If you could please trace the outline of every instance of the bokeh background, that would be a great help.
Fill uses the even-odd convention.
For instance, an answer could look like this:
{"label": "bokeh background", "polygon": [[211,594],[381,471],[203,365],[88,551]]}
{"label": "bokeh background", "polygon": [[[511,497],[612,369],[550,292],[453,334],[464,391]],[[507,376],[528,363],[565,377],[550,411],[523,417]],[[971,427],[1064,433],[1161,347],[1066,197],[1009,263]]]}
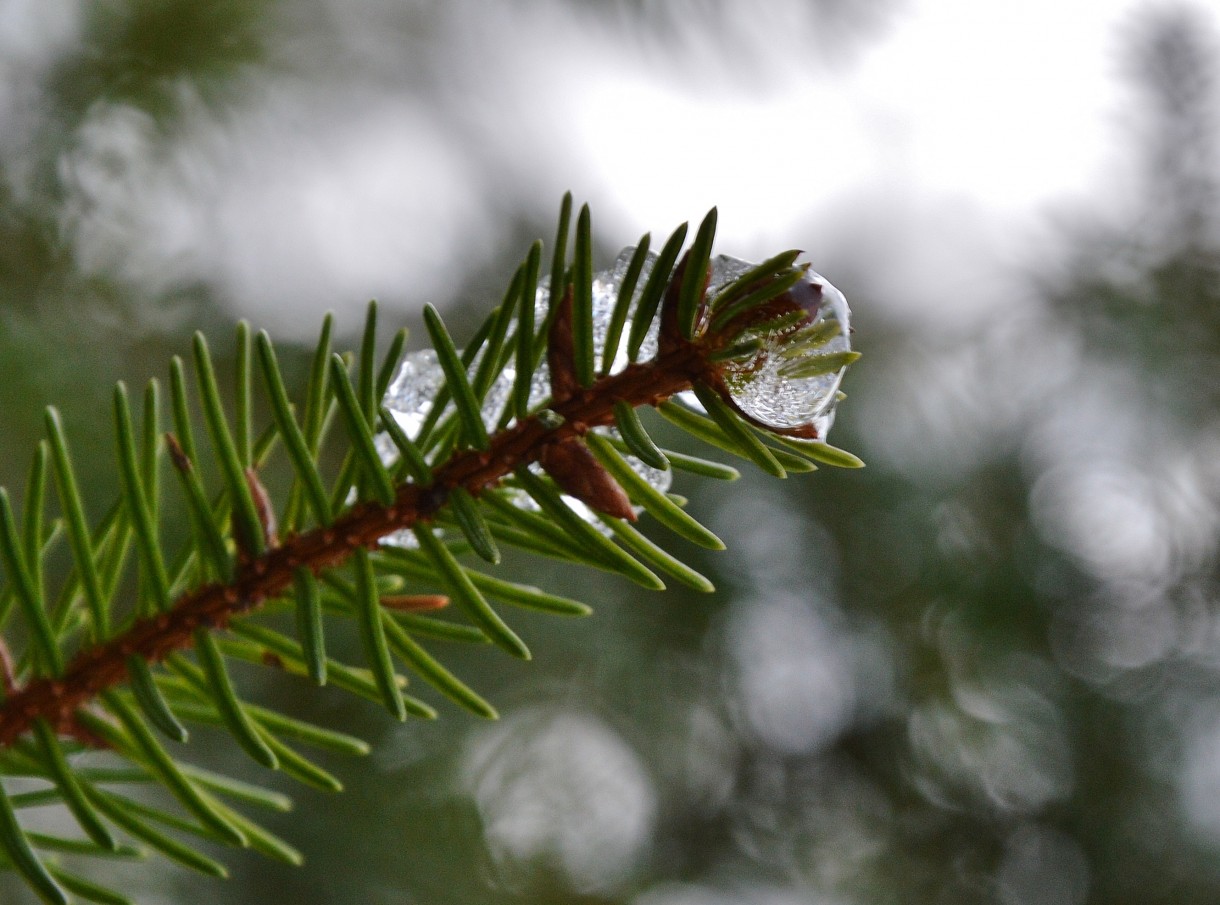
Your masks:
{"label": "bokeh background", "polygon": [[[851,370],[832,441],[864,456],[868,469],[775,481],[749,473],[733,486],[679,479],[693,511],[728,539],[728,554],[677,547],[719,585],[716,595],[645,595],[625,584],[536,562],[509,564],[517,574],[596,604],[591,620],[517,619],[537,658],[523,665],[485,650],[452,652],[461,673],[503,710],[492,725],[446,707],[438,723],[395,725],[369,704],[243,673],[250,693],[368,737],[376,747],[366,762],[327,760],[349,789],[334,799],[295,788],[298,810],[272,824],[308,854],[303,870],[237,856],[232,881],[207,881],[164,864],[100,869],[142,902],[721,905],[1216,903],[1220,896],[1220,10],[1212,2],[863,0],[585,0],[0,0],[0,479],[20,484],[48,401],[63,409],[98,512],[114,486],[107,402],[112,381],[157,378],[200,328],[220,347],[240,316],[272,331],[299,368],[327,308],[351,339],[367,298],[379,298],[390,321],[418,327],[424,302],[440,305],[458,337],[495,302],[530,240],[549,236],[563,191],[591,204],[600,264],[648,229],[661,235],[719,205],[721,252],[757,259],[795,245],[852,300],[862,361]],[[253,777],[242,759],[201,732],[189,758]],[[8,885],[3,901],[31,901]]]}

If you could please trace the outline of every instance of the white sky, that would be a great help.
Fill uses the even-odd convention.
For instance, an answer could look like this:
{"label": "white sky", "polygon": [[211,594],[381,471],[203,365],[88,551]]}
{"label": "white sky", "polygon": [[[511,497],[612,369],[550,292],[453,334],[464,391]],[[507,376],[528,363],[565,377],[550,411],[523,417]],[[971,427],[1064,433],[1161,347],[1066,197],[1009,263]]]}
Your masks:
{"label": "white sky", "polygon": [[[566,189],[592,205],[597,233],[610,243],[629,244],[646,229],[660,234],[719,206],[721,250],[748,258],[800,246],[837,285],[835,247],[886,262],[872,288],[877,295],[919,308],[906,287],[949,283],[946,294],[981,313],[998,300],[997,272],[1029,258],[1028,244],[1052,203],[1122,194],[1112,177],[1127,148],[1120,117],[1126,95],[1118,64],[1135,12],[1153,0],[908,0],[858,51],[827,47],[806,2],[726,5],[733,46],[713,46],[693,32],[667,36],[594,28],[580,7],[453,2],[429,40],[437,78],[453,94],[434,108],[359,63],[386,46],[384,20],[399,8],[398,0],[329,0],[345,25],[342,47],[320,79],[270,76],[229,109],[192,112],[169,148],[152,123],[122,111],[96,109],[62,168],[81,216],[70,224],[82,261],[151,288],[206,279],[246,315],[290,335],[311,333],[322,309],[355,314],[370,296],[407,310],[444,298],[455,268],[497,250],[496,216],[516,206],[551,212]],[[82,11],[71,0],[0,2],[0,45],[9,68],[45,49],[70,41]],[[17,96],[0,90],[0,134],[20,135]]]}
{"label": "white sky", "polygon": [[[626,48],[583,37],[580,26],[543,32],[537,54],[552,59],[530,91],[542,94],[562,71],[561,89],[538,119],[553,153],[542,182],[554,198],[568,187],[591,202],[598,230],[629,242],[646,230],[666,232],[682,220],[696,221],[714,204],[720,211],[718,246],[741,257],[757,259],[785,247],[804,248],[818,270],[852,295],[835,268],[867,258],[883,262],[870,277],[870,289],[892,314],[922,319],[930,301],[957,314],[962,327],[1009,301],[1031,260],[1054,252],[1057,243],[1048,240],[1048,213],[1086,200],[1091,211],[1114,208],[1129,194],[1130,141],[1122,115],[1131,95],[1120,68],[1138,12],[1150,6],[1149,0],[1032,0],[981,3],[976,0],[910,0],[857,52],[835,53],[810,43],[821,32],[803,16],[806,4],[776,0],[759,21],[746,3],[733,40],[764,49],[756,72],[732,67],[724,47]],[[521,170],[537,165],[535,145]]]}
{"label": "white sky", "polygon": [[[640,229],[695,217],[713,203],[720,205],[723,238],[789,233],[808,219],[810,210],[861,197],[890,197],[898,204],[961,204],[1002,217],[1024,217],[1041,210],[1049,201],[1094,189],[1117,137],[1114,116],[1123,96],[1116,59],[1125,24],[1143,0],[1033,0],[981,3],[976,0],[917,0],[906,7],[881,40],[868,44],[860,57],[831,71],[788,72],[772,87],[748,94],[705,95],[640,68],[628,76],[608,65],[589,85],[574,85],[572,103],[579,154],[610,187],[622,218]],[[783,123],[782,139],[768,139],[761,149],[754,134],[774,134]],[[639,128],[612,128],[612,123],[633,123]]]}

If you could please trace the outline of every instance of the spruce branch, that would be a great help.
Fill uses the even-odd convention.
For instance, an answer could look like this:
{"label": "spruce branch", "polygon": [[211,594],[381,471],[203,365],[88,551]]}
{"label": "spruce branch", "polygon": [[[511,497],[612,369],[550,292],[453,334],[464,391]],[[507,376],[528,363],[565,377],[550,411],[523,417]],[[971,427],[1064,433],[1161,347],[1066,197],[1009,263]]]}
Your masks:
{"label": "spruce branch", "polygon": [[[145,391],[141,431],[122,383],[113,394],[121,497],[101,523],[90,529],[60,418],[52,408],[31,471],[21,520],[0,489],[0,630],[15,613],[24,617],[26,645],[14,654],[0,634],[0,773],[46,777],[96,848],[117,851],[114,827],[194,870],[223,874],[223,867],[163,830],[164,825],[296,863],[300,855],[219,798],[265,804],[249,789],[182,764],[159,739],[186,742],[189,722],[222,727],[255,762],[321,789],[338,790],[339,782],[284,741],[284,737],[354,754],[368,750],[362,742],[243,701],[228,669],[231,661],[257,662],[381,702],[398,720],[437,715],[429,705],[407,694],[395,663],[404,665],[455,703],[481,716],[495,717],[495,709],[433,656],[417,638],[493,644],[524,660],[531,651],[487,599],[558,615],[586,615],[585,604],[490,576],[460,561],[466,551],[495,566],[505,545],[620,574],[648,588],[663,589],[660,572],[704,592],[712,583],[634,528],[639,512],[705,549],[724,549],[723,542],[638,474],[632,460],[724,480],[737,477],[730,467],[658,447],[635,412],[651,406],[690,434],[781,477],[826,463],[854,468],[860,460],[823,442],[828,416],[797,424],[770,424],[736,393],[782,355],[783,367],[830,399],[850,358],[843,337],[847,306],[824,305],[820,292],[838,293],[785,253],[741,272],[710,293],[715,210],[705,219],[684,255],[685,224],[652,257],[646,236],[629,259],[600,341],[595,330],[591,226],[587,206],[575,217],[574,261],[566,260],[571,197],[565,199],[552,261],[549,308],[535,312],[542,246],[535,242],[503,299],[461,352],[431,306],[424,317],[443,379],[411,433],[384,404],[406,337],[399,330],[384,361],[375,360],[377,310],[371,305],[355,361],[331,350],[331,319],[325,319],[298,419],[268,335],[238,324],[232,421],[226,413],[208,342],[196,335],[192,351],[199,405],[212,459],[197,445],[183,362],[174,358],[169,375],[173,430],[159,427],[157,382]],[[0,852],[45,901],[67,902],[66,890],[97,901],[110,895],[39,855],[17,816],[18,797],[0,793]],[[105,748],[172,793],[188,817],[154,811],[102,785],[109,780],[73,763],[75,752]],[[177,476],[191,533],[184,550],[165,550],[157,527],[167,517],[157,474],[161,450]],[[326,651],[326,626],[338,618],[357,624],[366,658],[363,668],[337,662]],[[64,534],[76,565],[52,601],[44,568],[46,551]],[[293,467],[294,484],[279,507],[259,474],[274,449]],[[331,424],[342,424],[346,456],[329,488],[320,461]],[[295,610],[296,639],[247,618],[259,610]],[[259,435],[253,421],[255,383],[265,394],[272,423]],[[43,524],[48,470],[58,496],[60,517]],[[533,375],[541,362],[549,374],[550,397],[536,402]],[[706,417],[672,401],[689,390],[698,397]],[[122,600],[132,568],[139,582],[134,606]],[[658,311],[654,356],[640,361]],[[218,474],[222,489],[209,497],[203,473]],[[503,384],[503,411],[484,411]],[[616,355],[624,338],[629,362],[616,370]]]}
{"label": "spruce branch", "polygon": [[400,484],[390,505],[373,500],[356,506],[335,522],[293,537],[242,564],[231,582],[208,584],[181,594],[167,611],[138,621],[117,638],[84,648],[66,667],[61,678],[43,677],[19,688],[0,704],[0,746],[8,746],[30,729],[37,718],[46,719],[62,733],[73,727],[75,711],[103,691],[127,680],[127,658],[134,656],[155,664],[174,651],[190,647],[197,628],[223,628],[233,618],[289,591],[296,569],[304,568],[316,575],[344,564],[359,549],[376,549],[385,536],[430,520],[457,488],[476,496],[520,467],[541,459],[548,448],[580,438],[592,428],[614,423],[614,405],[621,401],[633,406],[657,404],[692,387],[707,371],[698,347],[688,342],[650,363],[632,365],[618,374],[604,378],[550,409],[564,419],[558,428],[547,428],[536,415],[496,435],[486,451],[469,449],[434,471],[430,487]]}

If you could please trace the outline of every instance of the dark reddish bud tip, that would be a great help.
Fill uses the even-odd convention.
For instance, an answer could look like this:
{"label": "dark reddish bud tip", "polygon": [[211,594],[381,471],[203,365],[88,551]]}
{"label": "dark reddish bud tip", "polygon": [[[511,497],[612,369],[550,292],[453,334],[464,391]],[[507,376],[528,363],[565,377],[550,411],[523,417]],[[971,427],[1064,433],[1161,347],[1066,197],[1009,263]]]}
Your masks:
{"label": "dark reddish bud tip", "polygon": [[450,602],[450,597],[440,594],[417,594],[413,595],[387,595],[380,598],[381,605],[388,609],[399,611],[411,612],[435,610],[447,607]]}
{"label": "dark reddish bud tip", "polygon": [[625,491],[581,441],[575,438],[570,438],[559,443],[549,445],[544,448],[540,461],[543,468],[565,493],[579,500],[595,510],[611,516],[634,522],[637,516]]}

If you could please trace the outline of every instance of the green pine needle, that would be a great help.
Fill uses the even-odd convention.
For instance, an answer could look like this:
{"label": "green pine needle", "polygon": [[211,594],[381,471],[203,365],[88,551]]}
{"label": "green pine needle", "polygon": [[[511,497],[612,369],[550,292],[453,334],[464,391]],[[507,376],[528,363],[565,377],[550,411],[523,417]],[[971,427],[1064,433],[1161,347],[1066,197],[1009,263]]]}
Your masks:
{"label": "green pine needle", "polygon": [[[247,845],[246,837],[212,807],[198,789],[182,772],[176,762],[158,742],[137,712],[119,694],[108,690],[100,696],[107,709],[120,721],[132,744],[132,753],[137,752],[143,762],[184,807],[198,818],[218,840],[242,847]],[[100,720],[94,719],[89,724],[96,729]]]}
{"label": "green pine needle", "polygon": [[[553,246],[549,285],[552,306],[561,297],[565,281],[564,276],[567,269],[567,246],[570,229],[573,200],[571,192],[567,192],[562,199],[560,213]],[[536,348],[534,362],[528,370],[532,373],[535,363],[540,359]],[[545,337],[545,329],[540,333]]]}
{"label": "green pine needle", "polygon": [[620,399],[614,406],[615,422],[623,441],[634,456],[645,464],[653,468],[664,470],[669,469],[669,461],[644,428],[634,407]]}
{"label": "green pine needle", "polygon": [[498,646],[519,659],[527,660],[531,659],[530,651],[524,643],[503,621],[493,610],[445,545],[436,538],[428,524],[421,524],[414,527],[414,534],[422,549],[431,559],[450,594],[465,611],[474,623]]}
{"label": "green pine needle", "polygon": [[118,843],[105,825],[99,814],[86,797],[64,754],[57,735],[46,721],[39,719],[34,724],[35,735],[43,754],[43,761],[48,767],[52,778],[71,812],[91,840],[103,849],[113,852],[118,850]]}
{"label": "green pine needle", "polygon": [[694,338],[699,312],[699,307],[707,280],[711,250],[717,223],[717,208],[712,208],[700,225],[686,261],[686,266],[679,292],[679,300],[677,312],[677,323],[680,334],[687,339]]}
{"label": "green pine needle", "polygon": [[620,283],[618,296],[607,327],[603,348],[601,372],[604,376],[611,373],[618,353],[623,329],[635,299],[635,290],[644,265],[648,256],[651,239],[651,233],[645,233],[639,240]]}
{"label": "green pine needle", "polygon": [[474,498],[463,487],[455,487],[449,495],[455,518],[463,533],[473,549],[481,558],[494,565],[499,563],[501,558],[489,528]]}
{"label": "green pine needle", "polygon": [[327,681],[327,660],[325,654],[324,636],[325,632],[319,590],[316,579],[308,569],[299,568],[294,571],[294,582],[297,632],[300,639],[302,655],[310,678],[319,686],[325,685]]}
{"label": "green pine needle", "polygon": [[510,411],[519,419],[526,417],[529,409],[529,398],[534,370],[535,354],[534,346],[535,312],[541,256],[541,242],[534,242],[526,260],[517,303],[517,319],[515,347],[515,370]]}
{"label": "green pine needle", "polygon": [[260,331],[257,341],[258,358],[271,408],[280,435],[319,524],[329,524],[333,517],[328,496],[308,441],[305,434],[299,426],[293,413],[280,371],[271,339],[265,331]]}
{"label": "green pine needle", "polygon": [[234,441],[239,459],[243,467],[249,467],[252,463],[252,416],[251,357],[251,337],[249,324],[243,320],[238,322],[236,330],[235,379],[234,424],[235,422]]}
{"label": "green pine needle", "polygon": [[15,585],[16,596],[32,629],[35,648],[46,670],[53,675],[61,675],[63,668],[62,654],[55,640],[45,603],[38,591],[39,584],[32,575],[17,528],[7,491],[0,487],[0,551],[9,580]]}
{"label": "green pine needle", "polygon": [[19,822],[6,794],[0,794],[0,847],[6,855],[10,865],[22,875],[32,888],[45,902],[57,905],[68,905],[69,900],[65,891],[50,874],[41,860],[34,852],[29,839]]}
{"label": "green pine needle", "polygon": [[[592,257],[592,240],[589,208],[585,204],[580,211],[577,223],[573,268],[572,330],[573,336],[573,360],[577,382],[584,387],[591,385],[594,375],[594,365],[592,293],[593,270]],[[557,296],[562,295],[561,291],[556,289]]]}
{"label": "green pine needle", "polygon": [[275,754],[268,746],[237,695],[223,658],[211,631],[202,628],[195,631],[195,647],[211,692],[211,698],[221,715],[227,727],[242,748],[257,763],[270,769],[277,769],[279,764]]}
{"label": "green pine needle", "polygon": [[385,634],[380,602],[370,558],[367,550],[360,548],[356,552],[354,567],[356,578],[356,614],[366,659],[382,695],[383,702],[389,712],[399,721],[406,720],[406,712]]}
{"label": "green pine needle", "polygon": [[641,477],[618,453],[606,439],[591,432],[586,438],[587,445],[602,464],[626,491],[633,502],[641,506],[660,523],[691,542],[708,549],[717,550],[726,549],[723,541],[689,515]]}
{"label": "green pine needle", "polygon": [[151,724],[169,739],[179,743],[187,742],[190,734],[175,715],[159,688],[148,664],[143,658],[133,655],[126,660],[130,687],[135,701]]}
{"label": "green pine needle", "polygon": [[203,405],[205,421],[235,514],[241,525],[241,533],[250,547],[250,554],[255,555],[262,552],[264,545],[263,531],[254,502],[245,477],[245,468],[231,434],[223,407],[208,344],[202,334],[196,333],[193,347],[198,388]]}
{"label": "green pine needle", "polygon": [[386,614],[384,628],[389,642],[397,655],[427,682],[452,701],[477,716],[487,719],[498,719],[498,713],[491,705],[443,666],[390,617]]}
{"label": "green pine needle", "polygon": [[425,323],[436,351],[439,363],[446,376],[447,385],[451,394],[468,444],[477,449],[484,450],[488,448],[489,440],[486,428],[483,422],[480,407],[466,373],[466,369],[439,314],[433,306],[426,305],[424,311]]}
{"label": "green pine needle", "polygon": [[109,634],[108,609],[104,599],[85,513],[60,415],[54,407],[48,407],[44,419],[52,456],[53,472],[60,504],[65,516],[66,528],[90,614],[91,636],[96,642]]}
{"label": "green pine needle", "polygon": [[608,568],[651,590],[664,590],[665,585],[657,576],[629,554],[599,532],[570,508],[562,499],[559,491],[546,481],[534,475],[527,468],[519,468],[516,472],[516,479],[519,484],[560,527],[566,529],[585,551]]}
{"label": "green pine needle", "polygon": [[349,378],[346,365],[340,355],[333,355],[331,361],[331,380],[339,406],[353,444],[352,450],[365,475],[370,478],[377,497],[384,505],[392,505],[396,495],[392,480],[376,448],[374,437]]}
{"label": "green pine needle", "polygon": [[370,301],[367,306],[365,323],[358,361],[358,378],[356,393],[360,410],[368,423],[374,422],[377,405],[375,373],[376,369],[376,336],[378,307],[375,301]]}
{"label": "green pine needle", "polygon": [[654,319],[687,234],[688,224],[682,223],[670,236],[653,264],[651,272],[634,310],[631,327],[628,337],[628,357],[631,362],[637,361],[645,337]]}
{"label": "green pine needle", "polygon": [[85,790],[92,804],[110,820],[131,836],[148,845],[176,863],[203,874],[221,878],[228,877],[228,871],[223,865],[153,826],[140,813],[138,804],[130,799],[87,786]]}

